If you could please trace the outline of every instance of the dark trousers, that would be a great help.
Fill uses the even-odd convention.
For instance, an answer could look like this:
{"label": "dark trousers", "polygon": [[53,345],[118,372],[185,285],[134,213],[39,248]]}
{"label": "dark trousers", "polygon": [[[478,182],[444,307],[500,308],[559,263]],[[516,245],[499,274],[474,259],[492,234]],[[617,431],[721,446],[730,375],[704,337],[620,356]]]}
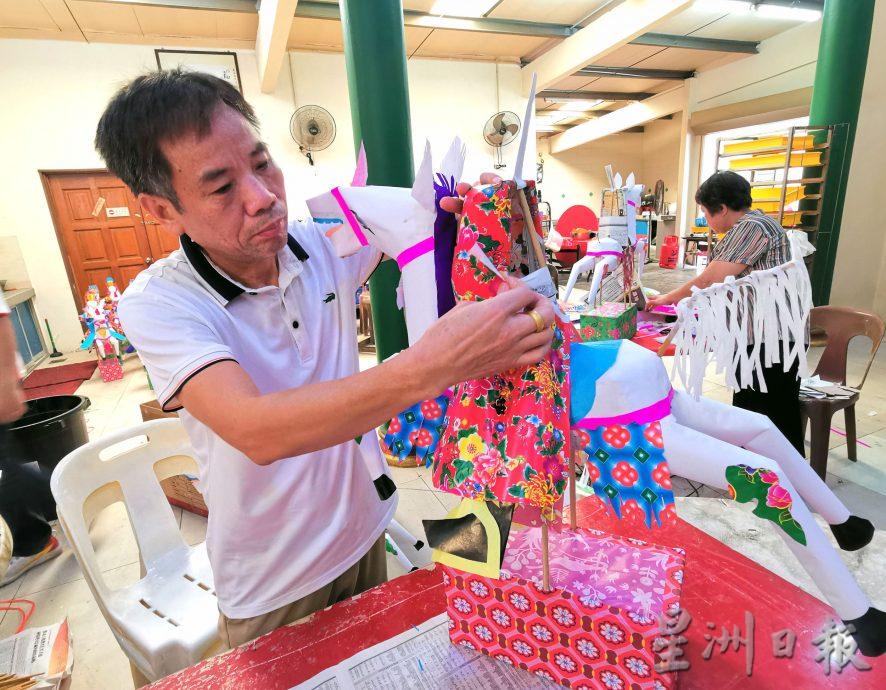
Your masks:
{"label": "dark trousers", "polygon": [[801,410],[799,394],[800,382],[798,375],[798,362],[795,361],[789,371],[785,372],[781,363],[763,368],[763,378],[768,392],[763,393],[759,389],[759,381],[755,372],[753,386],[734,393],[732,405],[767,416],[804,458],[805,456],[804,437],[801,418]]}
{"label": "dark trousers", "polygon": [[21,464],[18,460],[12,436],[5,425],[0,425],[0,499],[0,513],[10,529],[13,541],[13,557],[34,555],[43,549],[48,543],[52,535],[52,530],[46,518],[39,508],[52,498],[48,486],[48,479],[36,463]]}

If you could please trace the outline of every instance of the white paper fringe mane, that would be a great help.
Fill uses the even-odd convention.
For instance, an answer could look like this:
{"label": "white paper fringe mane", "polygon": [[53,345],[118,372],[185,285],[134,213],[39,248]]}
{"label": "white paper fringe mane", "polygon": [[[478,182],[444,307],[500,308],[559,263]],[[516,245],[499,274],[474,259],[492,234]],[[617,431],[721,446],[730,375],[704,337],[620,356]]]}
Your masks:
{"label": "white paper fringe mane", "polygon": [[[692,295],[678,302],[674,336],[675,354],[671,379],[678,375],[686,390],[697,399],[700,395],[707,366],[712,360],[716,363],[716,373],[724,373],[727,387],[734,392],[755,384],[761,392],[767,392],[762,369],[781,362],[787,372],[795,361],[799,361],[799,377],[807,376],[807,323],[812,304],[809,276],[801,257],[775,268],[755,271],[742,278],[728,277],[725,281],[703,289],[692,287]],[[749,329],[753,334],[753,347],[749,353]]]}

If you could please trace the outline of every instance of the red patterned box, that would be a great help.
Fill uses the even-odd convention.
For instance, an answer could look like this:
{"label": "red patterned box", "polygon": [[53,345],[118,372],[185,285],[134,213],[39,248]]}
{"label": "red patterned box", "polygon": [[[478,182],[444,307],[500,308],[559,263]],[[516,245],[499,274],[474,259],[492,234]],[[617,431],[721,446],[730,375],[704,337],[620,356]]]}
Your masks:
{"label": "red patterned box", "polygon": [[685,551],[586,529],[549,531],[551,592],[541,589],[541,528],[511,530],[499,580],[464,572],[442,564],[452,642],[479,650],[503,662],[517,666],[571,688],[601,690],[671,690],[677,686],[677,673],[658,674],[654,666],[662,661],[651,649],[658,632],[658,617],[679,607]]}
{"label": "red patterned box", "polygon": [[120,362],[115,358],[109,358],[105,359],[99,359],[98,366],[101,378],[103,382],[109,382],[119,380],[123,378],[123,371]]}

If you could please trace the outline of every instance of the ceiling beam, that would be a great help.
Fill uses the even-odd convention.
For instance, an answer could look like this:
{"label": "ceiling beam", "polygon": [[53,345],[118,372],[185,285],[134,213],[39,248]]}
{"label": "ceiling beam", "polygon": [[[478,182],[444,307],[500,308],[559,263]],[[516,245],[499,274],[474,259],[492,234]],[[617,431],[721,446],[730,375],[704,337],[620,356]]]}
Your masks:
{"label": "ceiling beam", "polygon": [[574,76],[596,76],[658,80],[677,80],[681,81],[695,76],[695,72],[690,70],[642,69],[642,68],[598,66],[590,65],[576,71]]}
{"label": "ceiling beam", "polygon": [[646,33],[631,41],[631,44],[661,47],[668,47],[708,51],[754,54],[758,52],[759,42],[711,38],[683,35],[675,35],[655,33]]}
{"label": "ceiling beam", "polygon": [[[570,25],[532,22],[484,17],[474,18],[462,18],[433,15],[419,11],[404,9],[404,25],[436,29],[449,29],[474,32],[506,34],[551,38],[565,38],[579,31]],[[296,16],[306,18],[340,20],[339,5],[306,0],[302,0],[297,7]]]}
{"label": "ceiling beam", "polygon": [[261,91],[265,93],[271,93],[275,90],[283,61],[286,54],[288,41],[298,0],[262,0],[260,8],[256,44],[256,53]]}
{"label": "ceiling beam", "polygon": [[255,14],[259,4],[257,0],[93,0],[93,1],[107,4],[130,5],[135,5],[176,9],[190,9],[220,11],[231,11]]}
{"label": "ceiling beam", "polygon": [[533,71],[538,74],[538,87],[540,91],[551,87],[559,80],[574,73],[590,63],[600,59],[655,27],[659,23],[691,5],[694,0],[626,0],[537,58],[522,69],[522,84],[524,93],[529,94]]}
{"label": "ceiling beam", "polygon": [[669,114],[679,112],[688,106],[688,88],[685,83],[675,88],[652,97],[642,102],[634,103],[604,116],[576,126],[550,139],[550,153],[556,154],[635,127],[640,126]]}
{"label": "ceiling beam", "polygon": [[641,92],[620,92],[598,91],[576,91],[554,90],[546,90],[537,94],[537,98],[548,99],[571,100],[592,100],[615,101],[641,101],[654,95],[653,93]]}

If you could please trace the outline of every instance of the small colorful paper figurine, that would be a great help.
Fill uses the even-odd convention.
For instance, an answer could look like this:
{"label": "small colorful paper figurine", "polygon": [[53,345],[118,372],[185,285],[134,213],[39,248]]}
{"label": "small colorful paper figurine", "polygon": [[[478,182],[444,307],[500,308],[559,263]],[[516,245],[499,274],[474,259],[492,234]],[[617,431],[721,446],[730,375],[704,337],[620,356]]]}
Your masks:
{"label": "small colorful paper figurine", "polygon": [[[80,317],[88,330],[79,348],[86,350],[93,348],[99,360],[99,371],[104,382],[119,380],[123,375],[121,363],[126,340],[119,328],[119,322],[116,316],[116,303],[112,301],[110,310],[106,301],[100,297],[96,285],[90,285],[85,294],[85,306]],[[113,280],[109,278],[109,284],[113,286]]]}

